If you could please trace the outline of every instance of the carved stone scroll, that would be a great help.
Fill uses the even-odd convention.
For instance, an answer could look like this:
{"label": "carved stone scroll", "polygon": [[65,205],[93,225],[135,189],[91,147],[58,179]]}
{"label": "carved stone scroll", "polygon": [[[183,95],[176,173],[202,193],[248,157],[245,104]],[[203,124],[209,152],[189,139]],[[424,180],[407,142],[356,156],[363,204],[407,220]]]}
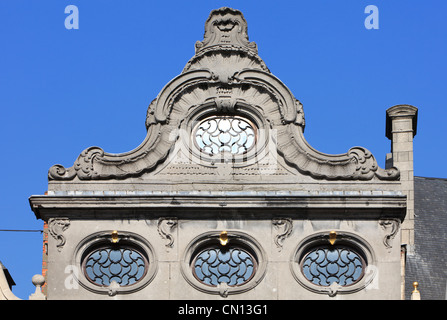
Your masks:
{"label": "carved stone scroll", "polygon": [[387,232],[384,238],[383,237],[383,242],[385,246],[388,250],[391,250],[392,246],[392,241],[396,235],[399,229],[400,225],[400,221],[396,219],[390,219],[386,220],[380,220],[379,223],[382,228]]}
{"label": "carved stone scroll", "polygon": [[256,44],[248,40],[247,23],[240,11],[224,7],[212,11],[205,24],[204,40],[196,43],[196,53],[189,61],[180,75],[171,80],[151,103],[148,108],[146,118],[147,135],[144,141],[135,149],[126,153],[116,154],[107,153],[98,147],[90,147],[81,153],[72,167],[66,168],[61,165],[55,165],[49,169],[48,176],[49,180],[94,180],[123,179],[131,177],[139,177],[145,173],[155,170],[159,164],[169,159],[168,155],[175,149],[177,141],[183,140],[178,133],[185,122],[197,120],[194,115],[213,105],[217,113],[236,114],[243,108],[245,114],[259,114],[262,123],[257,124],[260,130],[266,127],[277,135],[276,143],[277,153],[283,157],[286,163],[300,172],[315,179],[338,180],[399,180],[399,170],[395,168],[385,169],[379,168],[376,159],[366,148],[354,147],[342,154],[332,155],[320,152],[312,148],[304,138],[305,118],[302,104],[295,98],[286,85],[272,74],[259,57]]}
{"label": "carved stone scroll", "polygon": [[56,245],[59,251],[61,251],[64,245],[65,245],[66,239],[63,233],[69,226],[70,222],[68,218],[50,218],[48,222],[48,228],[49,232],[52,236],[55,239],[60,242]]}
{"label": "carved stone scroll", "polygon": [[162,238],[167,240],[167,242],[165,246],[168,248],[172,248],[174,244],[174,238],[172,234],[173,229],[177,226],[178,223],[177,218],[160,218],[158,222],[158,231],[160,235]]}
{"label": "carved stone scroll", "polygon": [[279,251],[281,251],[283,247],[283,244],[286,238],[289,237],[293,229],[293,223],[292,219],[288,218],[281,218],[277,219],[273,219],[272,223],[278,231],[274,239],[274,241]]}

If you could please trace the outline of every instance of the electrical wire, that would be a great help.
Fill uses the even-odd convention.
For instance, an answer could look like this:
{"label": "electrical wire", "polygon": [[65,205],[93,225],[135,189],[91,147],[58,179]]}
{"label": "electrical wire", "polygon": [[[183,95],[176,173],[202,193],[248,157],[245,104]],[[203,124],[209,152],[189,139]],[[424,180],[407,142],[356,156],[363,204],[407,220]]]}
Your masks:
{"label": "electrical wire", "polygon": [[26,230],[10,229],[0,229],[0,232],[41,232],[42,234],[43,230]]}

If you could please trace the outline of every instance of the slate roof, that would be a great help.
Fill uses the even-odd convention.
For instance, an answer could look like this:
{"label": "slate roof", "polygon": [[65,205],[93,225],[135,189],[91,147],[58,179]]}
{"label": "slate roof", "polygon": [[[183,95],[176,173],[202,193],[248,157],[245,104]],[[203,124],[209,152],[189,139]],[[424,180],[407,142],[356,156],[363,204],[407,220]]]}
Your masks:
{"label": "slate roof", "polygon": [[413,288],[412,283],[417,280],[422,300],[443,300],[447,298],[446,287],[447,289],[447,179],[419,177],[415,177],[414,181],[415,197],[415,246],[414,254],[407,254],[406,285],[406,299],[409,299]]}

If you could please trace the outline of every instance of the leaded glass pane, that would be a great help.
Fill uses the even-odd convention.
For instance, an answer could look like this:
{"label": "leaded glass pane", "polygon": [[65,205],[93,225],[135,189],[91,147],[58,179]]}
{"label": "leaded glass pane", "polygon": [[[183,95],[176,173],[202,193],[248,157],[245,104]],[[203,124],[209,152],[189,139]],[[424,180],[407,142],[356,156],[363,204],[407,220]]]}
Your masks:
{"label": "leaded glass pane", "polygon": [[116,246],[111,247],[102,247],[94,250],[84,259],[84,271],[87,278],[93,283],[100,286],[109,286],[112,281],[116,282],[121,286],[126,286],[134,284],[143,278],[146,272],[148,263],[144,255],[134,248],[130,247]]}
{"label": "leaded glass pane", "polygon": [[246,152],[254,146],[256,138],[256,127],[247,119],[236,116],[212,116],[203,120],[197,127],[195,131],[195,140],[200,150],[205,153],[212,154],[217,154],[227,152],[233,154],[242,154]]}
{"label": "leaded glass pane", "polygon": [[241,248],[235,247],[230,248],[211,248],[203,251],[196,256],[193,267],[193,272],[197,279],[206,284],[212,286],[217,286],[221,283],[225,283],[229,286],[239,286],[249,281],[254,274],[256,266],[256,261],[250,253]]}
{"label": "leaded glass pane", "polygon": [[308,280],[317,285],[324,286],[329,286],[334,282],[342,286],[347,286],[353,284],[361,279],[364,272],[365,264],[361,255],[351,248],[342,246],[316,247],[306,255],[302,261],[302,269],[303,273]]}

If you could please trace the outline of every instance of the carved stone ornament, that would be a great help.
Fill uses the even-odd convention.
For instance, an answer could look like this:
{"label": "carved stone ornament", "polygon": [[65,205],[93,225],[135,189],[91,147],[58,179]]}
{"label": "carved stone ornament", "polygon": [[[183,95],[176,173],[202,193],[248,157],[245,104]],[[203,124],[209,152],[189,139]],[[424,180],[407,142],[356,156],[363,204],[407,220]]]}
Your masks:
{"label": "carved stone ornament", "polygon": [[56,246],[58,249],[58,251],[61,251],[64,245],[65,245],[66,239],[63,234],[64,231],[69,227],[70,223],[69,219],[67,218],[50,218],[48,222],[48,229],[51,236],[59,242]]}
{"label": "carved stone ornament", "polygon": [[242,47],[257,53],[257,47],[255,42],[249,42],[247,30],[247,22],[240,11],[226,7],[225,7],[212,11],[205,24],[205,29],[204,40],[196,42],[196,53],[213,46],[229,45],[234,46]]}
{"label": "carved stone ornament", "polygon": [[[122,230],[105,230],[92,233],[77,243],[73,251],[71,266],[75,267],[72,274],[73,281],[92,293],[112,296],[134,293],[143,289],[152,282],[158,271],[158,259],[155,251],[150,242],[146,239],[135,233]],[[112,257],[104,253],[111,248],[116,249],[118,253],[122,248],[128,253]],[[91,273],[87,272],[87,268],[78,271],[78,267],[87,265],[90,270],[96,270]],[[92,258],[92,254],[100,254],[102,258],[98,259]],[[146,270],[142,273],[136,271],[142,269]],[[113,265],[121,267],[113,269]],[[109,279],[111,273],[115,275]],[[103,285],[104,281],[109,282]]]}
{"label": "carved stone ornament", "polygon": [[[262,281],[266,273],[268,261],[266,252],[261,245],[255,238],[248,234],[237,230],[230,230],[226,231],[218,230],[214,230],[199,235],[188,244],[183,252],[183,256],[180,263],[181,273],[185,280],[194,288],[199,291],[209,294],[220,295],[223,299],[231,295],[241,294],[253,289]],[[221,242],[224,238],[225,246],[233,246],[236,248],[245,248],[256,262],[256,267],[249,281],[246,281],[237,285],[231,285],[222,280],[217,284],[210,285],[201,281],[191,272],[193,267],[192,263],[201,251],[208,248],[215,249],[218,244],[222,246]],[[242,275],[245,271],[241,269],[237,272],[232,268],[233,275],[240,272]],[[208,268],[215,269],[210,272],[220,272],[218,268]],[[234,257],[240,257],[238,254]],[[231,266],[234,263],[230,262]]]}
{"label": "carved stone ornament", "polygon": [[400,225],[400,221],[396,219],[390,219],[386,220],[380,220],[379,223],[382,228],[387,232],[384,238],[383,237],[383,242],[386,248],[390,250],[391,250],[392,246],[392,241],[396,235],[399,230]]}
{"label": "carved stone ornament", "polygon": [[[340,230],[325,230],[308,236],[301,241],[292,255],[290,262],[290,269],[295,280],[304,288],[312,292],[319,294],[324,294],[330,297],[334,297],[339,294],[351,294],[363,290],[373,283],[377,278],[378,274],[377,261],[376,256],[372,247],[368,242],[357,234]],[[332,246],[337,244],[353,249],[354,255],[362,256],[363,260],[361,264],[363,269],[362,274],[356,281],[347,285],[341,285],[338,281],[334,281],[336,272],[331,275],[331,285],[321,285],[320,282],[314,283],[305,275],[303,267],[306,255],[314,250],[323,247]],[[342,274],[348,271],[339,266],[336,270]],[[336,240],[335,244],[330,244],[331,234],[335,236]],[[317,276],[322,265],[313,270]],[[343,264],[350,259],[339,259]],[[323,261],[323,255],[316,260]],[[332,263],[324,265],[322,270]],[[325,270],[322,274],[330,275]]]}
{"label": "carved stone ornament", "polygon": [[96,180],[121,179],[140,176],[144,173],[155,170],[159,164],[165,161],[181,138],[180,131],[185,128],[185,123],[192,123],[198,120],[198,115],[204,116],[204,112],[213,113],[238,114],[242,112],[252,118],[257,116],[259,131],[275,132],[277,153],[282,156],[287,164],[300,172],[316,179],[341,180],[370,180],[374,178],[382,180],[395,180],[399,178],[399,172],[397,168],[383,169],[378,167],[376,159],[366,148],[354,147],[344,154],[332,155],[321,153],[309,146],[304,137],[305,120],[303,106],[283,83],[271,73],[258,55],[256,43],[248,41],[247,23],[240,11],[225,7],[212,11],[205,24],[204,40],[196,43],[196,52],[186,65],[182,73],[169,82],[149,105],[146,119],[147,135],[143,142],[134,150],[120,154],[105,153],[100,147],[89,147],[81,153],[72,167],[66,168],[61,165],[55,165],[50,168],[48,174],[49,180]]}
{"label": "carved stone ornament", "polygon": [[159,233],[162,238],[167,240],[167,242],[165,246],[168,248],[172,248],[174,244],[174,238],[172,234],[173,229],[177,226],[178,220],[177,222],[177,218],[160,218],[158,222],[158,231]]}
{"label": "carved stone ornament", "polygon": [[274,241],[279,251],[281,251],[283,247],[284,240],[288,237],[289,237],[292,232],[293,228],[293,223],[292,219],[288,218],[283,218],[281,219],[274,219],[272,222],[275,227],[278,231],[277,235],[275,236]]}

